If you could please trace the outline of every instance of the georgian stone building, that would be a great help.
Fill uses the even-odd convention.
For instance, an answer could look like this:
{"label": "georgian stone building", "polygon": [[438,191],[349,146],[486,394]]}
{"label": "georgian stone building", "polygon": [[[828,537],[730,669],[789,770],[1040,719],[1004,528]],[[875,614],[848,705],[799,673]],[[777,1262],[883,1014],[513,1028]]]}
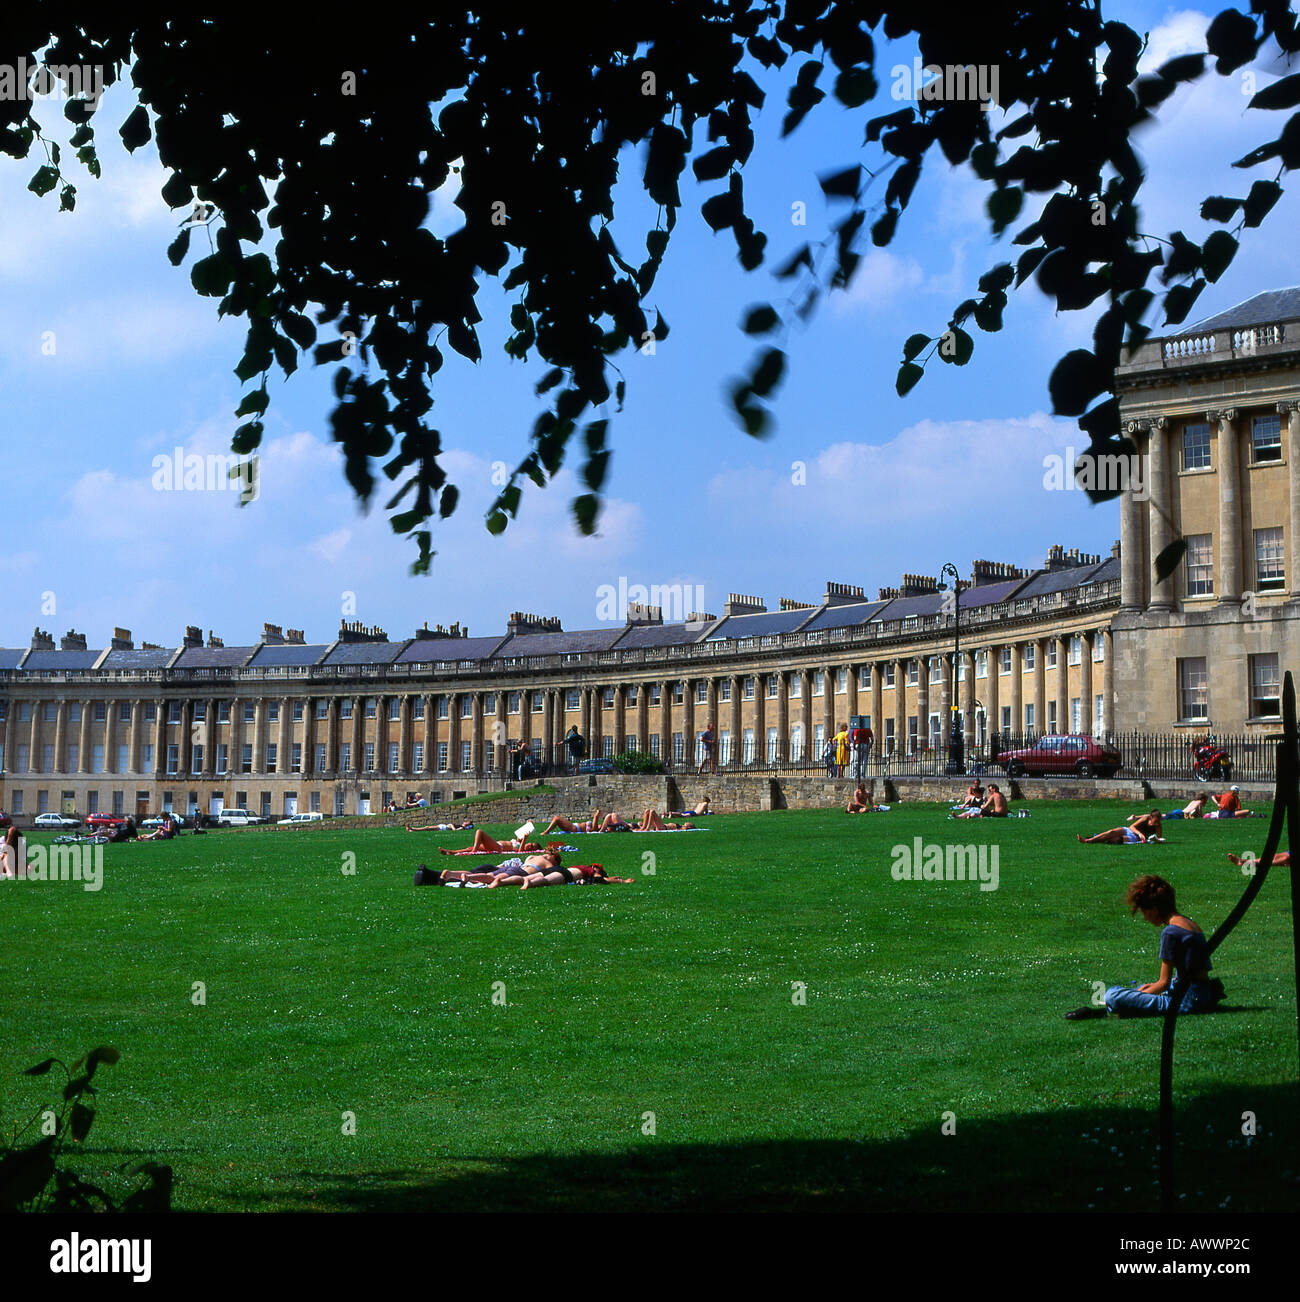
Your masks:
{"label": "georgian stone building", "polygon": [[[732,593],[723,611],[665,624],[656,608],[629,604],[624,622],[571,632],[554,620],[515,613],[502,633],[471,638],[457,624],[390,641],[382,630],[345,624],[331,642],[307,644],[302,633],[268,624],[254,645],[230,646],[189,627],[179,647],[140,645],[122,628],[99,650],[74,631],[56,641],[39,629],[26,649],[0,650],[0,804],[21,822],[48,810],[134,812],[239,806],[266,814],[366,812],[413,791],[447,797],[503,774],[506,744],[521,739],[541,758],[560,760],[563,734],[576,725],[595,756],[639,750],[694,768],[701,729],[713,721],[721,764],[761,768],[819,755],[826,736],[853,714],[867,715],[883,754],[942,746],[955,710],[969,748],[996,733],[1164,731],[1276,732],[1280,674],[1296,664],[1300,569],[1300,289],[1261,295],[1174,338],[1148,341],[1116,375],[1121,413],[1142,454],[1121,504],[1121,540],[1106,558],[1053,547],[1040,570],[976,561],[958,604],[929,576],[908,575],[870,601],[859,587],[828,582],[819,603],[782,599],[773,610],[756,598]],[[1189,542],[1185,562],[1171,578],[1158,582],[1153,559],[1178,535]],[[953,654],[958,613],[962,650]]]}

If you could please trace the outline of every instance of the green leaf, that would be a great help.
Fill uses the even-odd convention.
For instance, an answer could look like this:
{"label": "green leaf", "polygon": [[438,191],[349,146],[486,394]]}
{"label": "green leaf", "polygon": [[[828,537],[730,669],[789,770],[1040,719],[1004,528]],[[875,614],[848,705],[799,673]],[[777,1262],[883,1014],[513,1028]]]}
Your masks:
{"label": "green leaf", "polygon": [[39,1063],[24,1070],[24,1074],[35,1076],[46,1074],[52,1066],[60,1061],[52,1057],[46,1059]]}
{"label": "green leaf", "polygon": [[1270,110],[1281,110],[1293,108],[1300,104],[1300,72],[1283,78],[1255,94],[1247,107]]}
{"label": "green leaf", "polygon": [[573,500],[573,512],[580,531],[583,535],[590,536],[595,532],[599,511],[599,499],[593,494],[583,494]]}
{"label": "green leaf", "polygon": [[1217,281],[1231,262],[1238,248],[1238,243],[1235,237],[1223,230],[1212,232],[1202,247],[1201,260],[1206,278],[1212,282]]}
{"label": "green leaf", "polygon": [[780,319],[778,314],[772,306],[764,304],[753,308],[745,315],[742,329],[745,333],[755,335],[768,333],[779,325]]}
{"label": "green leaf", "polygon": [[1165,547],[1155,558],[1154,565],[1158,581],[1163,581],[1172,575],[1177,569],[1187,549],[1187,541],[1183,538],[1179,538]]}
{"label": "green leaf", "polygon": [[921,378],[924,372],[921,366],[913,362],[906,362],[900,367],[896,381],[896,391],[900,397],[906,396]]}
{"label": "green leaf", "polygon": [[70,1129],[74,1140],[78,1142],[84,1141],[92,1125],[95,1115],[94,1110],[78,1102],[72,1107],[70,1119]]}
{"label": "green leaf", "polygon": [[498,509],[488,514],[486,518],[486,525],[488,532],[494,535],[499,535],[506,529],[508,522],[507,516]]}
{"label": "green leaf", "polygon": [[179,266],[187,253],[190,237],[190,228],[186,227],[180,231],[175,239],[167,248],[167,257],[172,266]]}
{"label": "green leaf", "polygon": [[931,341],[931,337],[923,333],[915,333],[906,340],[903,349],[904,362],[912,362],[925,348]]}
{"label": "green leaf", "polygon": [[819,184],[825,196],[829,198],[844,198],[851,199],[857,196],[861,183],[862,165],[854,165],[840,171],[819,175]]}
{"label": "green leaf", "polygon": [[937,351],[940,358],[945,362],[956,365],[965,365],[970,359],[973,353],[973,340],[968,333],[958,327],[951,327],[940,338]]}
{"label": "green leaf", "polygon": [[1280,198],[1283,192],[1281,187],[1276,181],[1255,181],[1244,203],[1244,225],[1249,228],[1257,227]]}
{"label": "green leaf", "polygon": [[193,198],[193,189],[187,180],[179,173],[173,173],[162,187],[161,196],[168,206],[173,209],[189,205]]}
{"label": "green leaf", "polygon": [[28,184],[27,189],[39,196],[43,196],[51,191],[59,181],[59,173],[57,169],[47,164],[40,167]]}

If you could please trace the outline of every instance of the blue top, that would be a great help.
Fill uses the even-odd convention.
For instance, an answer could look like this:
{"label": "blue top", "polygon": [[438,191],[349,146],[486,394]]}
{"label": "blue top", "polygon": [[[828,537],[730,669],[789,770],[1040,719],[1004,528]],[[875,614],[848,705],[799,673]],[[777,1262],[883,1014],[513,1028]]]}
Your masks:
{"label": "blue top", "polygon": [[1162,929],[1159,956],[1161,960],[1171,962],[1176,973],[1192,980],[1202,979],[1209,972],[1211,967],[1207,940],[1203,933],[1187,930],[1171,924]]}

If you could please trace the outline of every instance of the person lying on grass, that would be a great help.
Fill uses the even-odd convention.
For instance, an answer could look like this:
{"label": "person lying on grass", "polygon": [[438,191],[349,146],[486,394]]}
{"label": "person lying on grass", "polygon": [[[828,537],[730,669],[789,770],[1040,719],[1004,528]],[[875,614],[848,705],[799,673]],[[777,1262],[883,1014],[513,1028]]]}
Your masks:
{"label": "person lying on grass", "polygon": [[1077,841],[1084,844],[1132,844],[1163,843],[1161,815],[1158,810],[1152,810],[1148,815],[1136,816],[1124,827],[1109,829],[1086,838],[1076,834]]}
{"label": "person lying on grass", "polygon": [[472,871],[446,869],[434,872],[422,864],[415,872],[415,885],[429,884],[444,885],[450,882],[492,885],[504,878],[516,877],[520,879],[533,874],[553,871],[559,868],[561,861],[560,853],[556,845],[551,845],[524,858],[514,857],[505,859],[496,867],[486,867]]}
{"label": "person lying on grass", "polygon": [[442,831],[456,831],[471,830],[476,826],[473,822],[458,823],[407,824],[405,829],[409,832],[414,831],[427,831],[431,830]]}
{"label": "person lying on grass", "polygon": [[[1229,861],[1238,867],[1257,865],[1259,861],[1255,856],[1243,857],[1229,853],[1227,857]],[[1291,858],[1288,851],[1278,851],[1271,862],[1275,866],[1291,866]]]}
{"label": "person lying on grass", "polygon": [[610,877],[600,864],[567,867],[560,867],[548,872],[538,872],[521,879],[500,877],[492,886],[519,884],[524,890],[546,886],[581,883],[586,884],[634,884],[635,878]]}
{"label": "person lying on grass", "polygon": [[988,789],[988,794],[982,803],[977,807],[966,809],[949,816],[957,818],[1000,817],[1008,817],[1008,804],[1005,796],[1000,790],[997,784],[991,783]]}
{"label": "person lying on grass", "polygon": [[1201,817],[1208,797],[1207,793],[1202,792],[1195,795],[1189,800],[1188,804],[1180,809],[1171,810],[1163,816],[1168,819],[1192,819]]}
{"label": "person lying on grass", "polygon": [[520,841],[509,838],[499,841],[487,834],[484,829],[479,828],[470,847],[454,850],[439,846],[439,853],[446,855],[470,855],[497,854],[506,852],[533,853],[541,849],[538,845],[529,841]]}
{"label": "person lying on grass", "polygon": [[1150,873],[1133,881],[1126,891],[1125,901],[1134,917],[1140,911],[1146,921],[1161,928],[1159,954],[1161,965],[1159,977],[1153,982],[1109,987],[1105,993],[1105,1009],[1083,1008],[1066,1015],[1070,1020],[1102,1016],[1109,1011],[1121,1017],[1162,1015],[1169,1008],[1171,983],[1178,975],[1184,993],[1178,1010],[1181,1014],[1210,1012],[1224,998],[1222,982],[1210,976],[1211,966],[1207,941],[1201,929],[1195,922],[1177,911],[1174,890],[1170,882]]}
{"label": "person lying on grass", "polygon": [[655,809],[647,808],[642,814],[638,830],[645,831],[667,831],[694,830],[694,825],[688,821],[679,825],[665,822]]}
{"label": "person lying on grass", "polygon": [[616,813],[604,815],[597,808],[588,820],[575,823],[559,815],[554,816],[544,833],[550,833],[557,830],[572,833],[595,833],[621,830],[624,825],[621,816]]}

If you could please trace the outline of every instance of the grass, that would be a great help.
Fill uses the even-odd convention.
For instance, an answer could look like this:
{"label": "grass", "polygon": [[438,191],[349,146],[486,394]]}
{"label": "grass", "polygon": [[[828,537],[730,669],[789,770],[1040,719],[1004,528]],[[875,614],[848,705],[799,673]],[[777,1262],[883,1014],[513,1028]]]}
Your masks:
{"label": "grass", "polygon": [[[574,837],[584,853],[637,884],[518,892],[413,888],[412,868],[467,836],[383,830],[229,831],[167,843],[105,847],[103,886],[7,883],[0,891],[5,997],[0,1003],[0,1121],[30,1116],[52,1086],[20,1072],[51,1053],[69,1059],[102,1042],[122,1050],[120,1065],[100,1070],[99,1120],[77,1162],[93,1176],[151,1156],[176,1168],[175,1205],[185,1209],[626,1208],[1149,1209],[1155,1201],[1158,1022],[1063,1020],[1064,1011],[1088,1002],[1093,984],[1155,979],[1157,931],[1122,909],[1124,885],[1145,870],[1171,878],[1182,908],[1211,932],[1247,884],[1224,854],[1262,848],[1266,822],[1171,824],[1163,847],[1078,846],[1072,834],[1112,825],[1127,812],[1110,801],[1034,806],[1032,819],[957,825],[933,805],[902,805],[881,816],[798,810],[711,818],[707,834]],[[1296,1210],[1296,1017],[1286,870],[1277,870],[1215,964],[1235,1011],[1180,1021],[1175,1059],[1182,1207]],[[892,880],[891,848],[921,838],[997,846],[1000,885]],[[1247,1111],[1259,1134],[1242,1135]]]}

